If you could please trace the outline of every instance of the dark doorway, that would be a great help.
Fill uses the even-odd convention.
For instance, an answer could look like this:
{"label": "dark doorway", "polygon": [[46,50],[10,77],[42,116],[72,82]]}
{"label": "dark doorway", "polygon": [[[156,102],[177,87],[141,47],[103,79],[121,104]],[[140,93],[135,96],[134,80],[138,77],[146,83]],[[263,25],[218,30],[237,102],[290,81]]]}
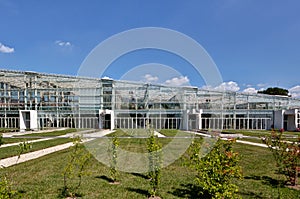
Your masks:
{"label": "dark doorway", "polygon": [[105,129],[111,129],[111,114],[105,114],[104,118],[104,122],[103,127]]}
{"label": "dark doorway", "polygon": [[283,126],[284,130],[288,130],[288,115],[284,115],[284,128]]}

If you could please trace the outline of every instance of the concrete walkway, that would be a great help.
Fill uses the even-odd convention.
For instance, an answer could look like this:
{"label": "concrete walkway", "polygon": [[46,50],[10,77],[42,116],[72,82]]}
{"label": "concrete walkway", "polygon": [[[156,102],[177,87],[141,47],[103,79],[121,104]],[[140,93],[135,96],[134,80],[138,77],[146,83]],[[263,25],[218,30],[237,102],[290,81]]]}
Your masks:
{"label": "concrete walkway", "polygon": [[158,137],[166,137],[166,136],[156,131],[154,131],[154,135]]}
{"label": "concrete walkway", "polygon": [[[66,149],[72,146],[74,144],[71,142],[64,144],[48,148],[32,152],[28,153],[22,154],[18,160],[18,156],[15,156],[3,159],[0,160],[0,167],[7,167],[24,162],[38,158],[52,153]],[[102,131],[90,133],[82,134],[83,138],[83,142],[87,142],[92,140],[96,137],[102,137],[107,135],[113,132],[113,131],[108,130],[104,130]],[[66,137],[68,136],[66,135],[62,135]],[[57,136],[60,137],[62,136]]]}
{"label": "concrete walkway", "polygon": [[44,130],[32,131],[16,132],[9,132],[3,133],[3,137],[5,138],[9,138],[10,137],[24,135],[36,133],[45,133],[49,132],[58,131],[66,130],[68,128],[60,128],[56,129],[52,129]]}
{"label": "concrete walkway", "polygon": [[15,156],[3,159],[0,160],[0,167],[7,167],[20,163],[24,162],[41,157],[46,155],[52,153],[65,149],[66,149],[73,145],[73,143],[69,142],[71,143],[68,143],[52,147],[36,151],[28,153],[22,154],[18,161],[18,156]]}
{"label": "concrete walkway", "polygon": [[[266,144],[258,143],[251,142],[247,141],[240,140],[236,140],[237,143],[240,143],[249,145],[261,147],[268,148],[268,146]],[[211,135],[203,133],[195,132],[186,131],[186,132],[202,136],[207,137],[212,137]],[[229,137],[227,133],[227,136],[222,137],[222,133],[221,135],[221,139],[228,139]],[[237,136],[243,138],[249,137],[250,136]],[[223,135],[225,135],[224,133]]]}
{"label": "concrete walkway", "polygon": [[[67,135],[56,136],[50,137],[50,136],[46,138],[39,138],[35,140],[30,140],[25,142],[32,143],[40,142],[50,140],[58,138],[71,138],[75,136],[73,135],[80,135],[85,134],[96,131],[94,129],[92,130],[88,130],[78,131],[71,133],[65,134]],[[5,144],[1,145],[0,148],[3,148],[12,146],[16,146],[24,142],[15,142],[17,143],[13,143]],[[40,131],[34,132],[37,133],[44,133],[48,132],[57,131],[66,130],[64,129],[57,129],[59,130],[54,130]],[[7,136],[6,138],[22,138],[26,139],[26,137],[12,137],[15,135],[9,135],[9,137]],[[21,134],[17,134],[18,136],[20,135],[24,135],[31,134],[33,133],[23,133]],[[33,135],[32,137],[34,137]]]}

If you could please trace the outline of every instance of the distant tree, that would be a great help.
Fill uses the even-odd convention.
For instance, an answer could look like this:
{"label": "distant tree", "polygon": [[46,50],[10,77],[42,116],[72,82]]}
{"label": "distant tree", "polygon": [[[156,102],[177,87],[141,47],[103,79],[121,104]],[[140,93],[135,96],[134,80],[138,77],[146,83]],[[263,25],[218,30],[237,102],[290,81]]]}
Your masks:
{"label": "distant tree", "polygon": [[276,95],[289,96],[289,91],[286,89],[275,87],[271,87],[269,88],[268,88],[265,90],[259,91],[257,92],[263,94]]}

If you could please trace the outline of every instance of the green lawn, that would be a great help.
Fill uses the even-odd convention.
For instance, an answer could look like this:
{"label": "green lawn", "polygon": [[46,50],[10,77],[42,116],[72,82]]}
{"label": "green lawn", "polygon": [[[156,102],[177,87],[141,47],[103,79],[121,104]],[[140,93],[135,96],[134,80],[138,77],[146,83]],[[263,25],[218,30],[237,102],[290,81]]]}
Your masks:
{"label": "green lawn", "polygon": [[285,179],[284,176],[280,175],[276,173],[276,168],[274,159],[271,153],[268,149],[260,147],[253,146],[240,144],[235,144],[234,147],[235,150],[240,153],[241,157],[241,161],[240,161],[243,171],[244,178],[242,181],[238,181],[237,184],[239,185],[240,193],[243,198],[278,198],[278,192],[280,192],[283,198],[300,198],[300,192],[293,189],[287,188],[281,185]]}
{"label": "green lawn", "polygon": [[[282,175],[275,174],[275,162],[271,154],[268,149],[235,143],[234,148],[241,156],[240,164],[243,169],[244,180],[236,181],[239,187],[239,194],[244,198],[277,198],[279,192],[285,199],[295,198],[300,198],[300,191],[281,186],[279,182],[284,179]],[[70,155],[70,148],[59,152],[42,157],[36,160],[29,161],[24,163],[0,170],[0,175],[6,174],[8,178],[12,180],[14,188],[23,193],[22,198],[57,198],[59,194],[59,190],[63,185],[62,173],[65,166]],[[79,191],[82,195],[82,198],[130,198],[135,199],[147,198],[149,195],[148,191],[150,188],[149,181],[144,174],[126,173],[120,172],[120,185],[113,185],[109,184],[109,168],[92,158],[89,163],[87,170],[90,175],[83,178],[82,186]],[[159,195],[163,198],[197,198],[196,193],[196,189],[192,186],[194,182],[194,178],[196,174],[193,170],[184,166],[184,160],[180,158],[167,167],[162,169],[162,180]],[[120,146],[129,150],[142,150],[145,146],[145,139],[122,139]],[[164,144],[168,138],[158,138]],[[127,140],[135,140],[130,142]]]}

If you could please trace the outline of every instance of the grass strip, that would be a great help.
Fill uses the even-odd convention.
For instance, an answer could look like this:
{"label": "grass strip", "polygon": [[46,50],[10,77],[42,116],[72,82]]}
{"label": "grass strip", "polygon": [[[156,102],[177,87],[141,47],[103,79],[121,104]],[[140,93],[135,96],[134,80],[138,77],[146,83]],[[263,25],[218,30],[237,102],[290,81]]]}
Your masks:
{"label": "grass strip", "polygon": [[15,143],[22,142],[26,140],[27,141],[40,139],[38,138],[25,138],[27,139],[23,138],[13,138],[9,137],[11,138],[4,138],[2,139],[4,143],[2,144],[6,144]]}

